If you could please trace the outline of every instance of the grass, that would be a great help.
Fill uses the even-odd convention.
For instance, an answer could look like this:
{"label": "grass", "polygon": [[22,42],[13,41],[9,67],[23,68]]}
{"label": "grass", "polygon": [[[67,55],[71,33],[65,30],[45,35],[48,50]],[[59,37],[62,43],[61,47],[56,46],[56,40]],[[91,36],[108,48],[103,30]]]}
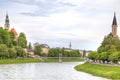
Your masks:
{"label": "grass", "polygon": [[[40,59],[26,58],[24,59],[0,59],[0,64],[12,64],[25,63],[29,63],[42,62],[41,60],[40,62]],[[62,59],[62,62],[75,62],[84,61],[84,60],[79,58],[73,59],[68,59],[70,58],[66,59]],[[59,62],[59,59],[57,58],[47,58],[49,59],[44,59],[43,63],[44,62]]]}
{"label": "grass", "polygon": [[[67,58],[63,58],[62,61],[63,62],[76,62],[85,61],[82,59],[78,58],[70,59],[72,58],[65,59]],[[57,58],[48,58],[43,60],[45,61],[43,62],[59,62],[59,59]]]}
{"label": "grass", "polygon": [[23,63],[34,63],[32,62],[36,63],[34,62],[40,62],[40,60],[38,59],[30,59],[26,58],[28,59],[0,59],[0,64],[10,64]]}
{"label": "grass", "polygon": [[120,80],[120,67],[116,66],[110,66],[97,64],[87,63],[84,64],[75,66],[75,68],[77,71],[81,71],[89,73],[96,76],[100,76],[103,77],[114,80]]}

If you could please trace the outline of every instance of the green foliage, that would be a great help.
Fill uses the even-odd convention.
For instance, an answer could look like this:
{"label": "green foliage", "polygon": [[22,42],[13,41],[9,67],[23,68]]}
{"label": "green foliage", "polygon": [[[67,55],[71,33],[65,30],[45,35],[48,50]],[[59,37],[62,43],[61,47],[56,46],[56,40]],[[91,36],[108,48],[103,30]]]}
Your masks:
{"label": "green foliage", "polygon": [[6,44],[8,47],[10,44],[10,37],[9,33],[5,30],[1,28],[0,29],[0,44]]}
{"label": "green foliage", "polygon": [[27,54],[23,48],[19,46],[16,46],[15,49],[16,49],[16,53],[18,57],[26,57],[27,55],[25,54]]}
{"label": "green foliage", "polygon": [[22,48],[25,48],[27,43],[27,41],[24,33],[20,33],[19,39],[18,42],[21,47],[17,46],[17,41],[14,40],[15,35],[14,34],[13,32],[9,31],[6,30],[1,27],[0,28],[0,58],[3,59],[13,58],[20,57],[26,57],[26,53],[24,49]]}
{"label": "green foliage", "polygon": [[9,56],[9,58],[16,58],[17,57],[16,50],[15,48],[8,48]]}
{"label": "green foliage", "polygon": [[82,56],[80,52],[78,51],[80,50],[74,50],[68,51],[63,49],[59,49],[54,48],[50,49],[48,53],[48,57],[58,57],[60,53],[61,55],[62,53],[62,57],[81,57]]}
{"label": "green foliage", "polygon": [[106,61],[104,60],[109,61],[114,61],[112,62],[117,63],[119,60],[120,54],[119,56],[120,46],[120,40],[118,36],[114,37],[111,33],[107,36],[106,35],[102,43],[98,49],[97,51],[99,54],[99,55],[98,59],[101,60]]}
{"label": "green foliage", "polygon": [[58,57],[61,52],[60,49],[56,49],[52,48],[53,49],[50,49],[48,53],[48,57]]}
{"label": "green foliage", "polygon": [[27,44],[27,42],[25,34],[22,32],[21,32],[18,38],[18,46],[21,46],[22,48],[26,48]]}
{"label": "green foliage", "polygon": [[10,30],[9,32],[0,27],[0,44],[5,44],[9,47],[10,47],[16,46],[16,42],[15,44],[16,41],[14,41],[14,36],[15,36]]}
{"label": "green foliage", "polygon": [[76,66],[75,68],[76,70],[86,72],[96,76],[99,76],[107,78],[114,80],[119,80],[120,78],[120,67],[114,66],[101,65],[88,63],[83,64],[81,66],[81,64]]}
{"label": "green foliage", "polygon": [[41,56],[42,52],[42,50],[40,46],[41,45],[37,45],[35,46],[34,47],[34,53],[37,55]]}
{"label": "green foliage", "polygon": [[112,53],[110,56],[109,54],[108,60],[113,61],[115,63],[117,63],[120,59],[120,52],[116,52]]}
{"label": "green foliage", "polygon": [[88,54],[88,58],[93,60],[97,60],[98,56],[98,53],[96,52],[91,52]]}
{"label": "green foliage", "polygon": [[111,45],[109,50],[107,51],[110,52],[116,52],[117,50],[115,46],[116,45]]}
{"label": "green foliage", "polygon": [[104,61],[108,59],[108,53],[106,52],[101,52],[103,53],[99,54],[99,58],[97,59],[102,60]]}
{"label": "green foliage", "polygon": [[113,37],[111,33],[107,36],[106,35],[101,45],[98,49],[98,51],[99,53],[109,51],[111,48],[115,50],[116,52],[116,50],[119,51],[120,51],[120,41],[119,37],[115,36],[117,37]]}
{"label": "green foliage", "polygon": [[0,44],[0,56],[1,60],[3,58],[8,58],[9,57],[8,53],[8,49],[6,45],[4,44]]}

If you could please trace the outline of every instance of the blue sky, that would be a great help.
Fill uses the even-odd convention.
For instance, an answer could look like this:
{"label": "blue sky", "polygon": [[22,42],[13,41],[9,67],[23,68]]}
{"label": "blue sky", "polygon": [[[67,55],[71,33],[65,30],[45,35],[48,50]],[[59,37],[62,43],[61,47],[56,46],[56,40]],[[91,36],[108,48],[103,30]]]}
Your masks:
{"label": "blue sky", "polygon": [[0,26],[4,26],[6,11],[9,15],[10,23],[10,28],[15,28],[18,33],[23,32],[25,33],[29,43],[30,42],[35,43],[35,42],[44,43],[48,44],[51,47],[68,47],[70,42],[72,43],[72,48],[77,49],[96,50],[102,41],[105,35],[109,34],[111,31],[111,26],[113,18],[114,10],[116,13],[118,25],[118,35],[120,35],[120,30],[119,26],[120,22],[120,8],[119,10],[120,4],[119,6],[120,1],[118,0],[0,0]]}

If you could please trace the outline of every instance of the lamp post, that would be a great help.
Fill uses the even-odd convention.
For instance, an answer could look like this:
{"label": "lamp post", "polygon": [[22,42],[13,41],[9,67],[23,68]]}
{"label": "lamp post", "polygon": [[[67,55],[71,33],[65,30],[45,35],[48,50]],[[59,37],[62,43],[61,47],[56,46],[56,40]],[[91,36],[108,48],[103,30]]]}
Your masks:
{"label": "lamp post", "polygon": [[62,55],[63,54],[59,53],[59,62],[62,62]]}

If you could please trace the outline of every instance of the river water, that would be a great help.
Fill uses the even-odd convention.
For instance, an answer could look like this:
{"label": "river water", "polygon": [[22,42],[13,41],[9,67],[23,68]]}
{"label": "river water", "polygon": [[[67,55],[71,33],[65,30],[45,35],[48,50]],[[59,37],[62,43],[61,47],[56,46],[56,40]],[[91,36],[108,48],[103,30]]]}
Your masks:
{"label": "river water", "polygon": [[0,65],[0,80],[107,80],[107,79],[99,77],[93,76],[89,74],[82,72],[76,71],[74,68],[75,65],[81,64],[84,62],[65,62],[63,63],[35,63],[19,64],[8,64]]}

